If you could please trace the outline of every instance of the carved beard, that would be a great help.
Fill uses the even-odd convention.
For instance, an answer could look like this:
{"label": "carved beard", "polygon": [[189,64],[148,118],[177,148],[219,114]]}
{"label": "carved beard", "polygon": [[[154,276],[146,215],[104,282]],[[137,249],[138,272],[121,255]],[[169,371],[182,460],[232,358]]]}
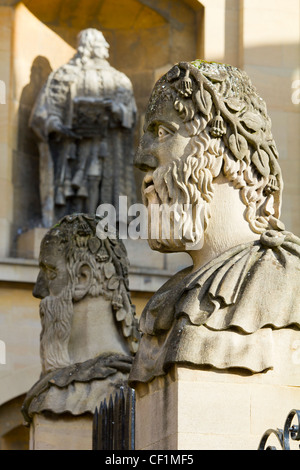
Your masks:
{"label": "carved beard", "polygon": [[42,364],[42,373],[45,374],[51,371],[69,366],[71,364],[68,351],[68,345],[71,332],[71,328],[73,315],[73,305],[71,288],[68,285],[62,292],[60,296],[53,297],[49,296],[42,300],[40,304],[40,312],[42,327],[40,343],[40,352]]}
{"label": "carved beard", "polygon": [[[212,183],[213,177],[211,171],[205,167],[205,161],[196,157],[189,156],[173,161],[167,165],[157,168],[152,175],[145,176],[142,194],[144,203],[148,209],[148,243],[153,250],[162,251],[186,251],[202,248],[204,240],[204,231],[207,227],[210,215],[209,206],[213,196]],[[170,221],[169,237],[164,236],[164,226]],[[175,209],[170,216],[170,206]],[[155,205],[157,210],[152,211]],[[159,206],[159,214],[157,209]]]}

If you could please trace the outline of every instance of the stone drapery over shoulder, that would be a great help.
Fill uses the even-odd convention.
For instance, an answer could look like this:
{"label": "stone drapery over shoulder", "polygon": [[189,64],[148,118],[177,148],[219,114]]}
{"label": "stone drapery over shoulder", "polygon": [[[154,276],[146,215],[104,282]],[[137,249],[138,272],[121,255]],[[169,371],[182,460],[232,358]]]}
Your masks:
{"label": "stone drapery over shoulder", "polygon": [[25,421],[25,423],[29,425],[34,414],[38,414],[48,411],[56,414],[69,413],[75,416],[87,413],[93,414],[100,402],[116,391],[125,384],[132,364],[132,356],[104,354],[94,359],[51,372],[43,377],[31,388],[27,395],[22,407],[22,411]]}
{"label": "stone drapery over shoulder", "polygon": [[252,374],[273,368],[273,331],[288,328],[300,329],[300,239],[288,232],[269,231],[262,234],[260,240],[232,248],[216,258],[195,272],[188,268],[177,274],[156,293],[145,308],[140,323],[140,328],[143,334],[138,353],[135,359],[130,376],[131,385],[137,382],[147,382],[158,376],[165,375],[172,364],[194,365],[198,367],[208,366],[218,369],[228,369],[232,368],[245,369]]}

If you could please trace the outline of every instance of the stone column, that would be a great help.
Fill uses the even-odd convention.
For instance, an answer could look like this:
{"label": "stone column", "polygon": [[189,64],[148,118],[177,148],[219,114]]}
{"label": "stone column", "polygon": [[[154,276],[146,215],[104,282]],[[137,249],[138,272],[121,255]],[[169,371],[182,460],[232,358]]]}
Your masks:
{"label": "stone column", "polygon": [[30,429],[30,450],[92,450],[92,434],[93,420],[90,415],[76,417],[69,415],[58,416],[53,414],[39,414],[34,416]]}
{"label": "stone column", "polygon": [[12,176],[12,141],[11,118],[11,93],[12,85],[11,64],[12,44],[13,22],[13,16],[14,12],[12,8],[0,6],[0,28],[1,32],[0,47],[0,72],[1,88],[0,113],[0,211],[0,230],[1,234],[0,251],[0,257],[8,257],[9,253],[11,236],[10,238],[12,216],[13,199]]}

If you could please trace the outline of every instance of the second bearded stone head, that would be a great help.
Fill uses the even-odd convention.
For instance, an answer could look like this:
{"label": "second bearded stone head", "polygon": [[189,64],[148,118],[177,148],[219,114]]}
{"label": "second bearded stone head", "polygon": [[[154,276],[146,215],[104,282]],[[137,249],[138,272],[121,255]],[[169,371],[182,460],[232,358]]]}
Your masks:
{"label": "second bearded stone head", "polygon": [[[111,304],[112,314],[121,336],[127,344],[128,349],[132,354],[136,353],[138,341],[137,320],[135,314],[135,309],[131,302],[128,284],[128,262],[126,250],[122,242],[107,236],[100,240],[97,236],[98,225],[101,220],[97,215],[75,214],[64,217],[57,225],[48,231],[41,244],[40,257],[40,272],[33,292],[34,296],[41,299],[40,310],[42,327],[40,349],[43,373],[71,365],[68,350],[68,344],[70,339],[74,308],[74,304],[79,302],[88,297],[96,300],[102,296]],[[99,317],[102,310],[99,306]]]}

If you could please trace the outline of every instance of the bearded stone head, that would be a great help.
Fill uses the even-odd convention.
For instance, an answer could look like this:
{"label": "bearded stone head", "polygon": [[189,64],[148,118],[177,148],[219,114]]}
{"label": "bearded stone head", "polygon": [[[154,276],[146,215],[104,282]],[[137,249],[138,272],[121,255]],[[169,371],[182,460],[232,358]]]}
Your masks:
{"label": "bearded stone head", "polygon": [[131,303],[128,287],[128,261],[125,247],[122,242],[108,237],[101,241],[96,234],[97,226],[101,219],[97,216],[82,214],[75,214],[63,218],[58,224],[48,231],[41,244],[39,264],[40,270],[36,284],[33,291],[34,296],[41,299],[40,310],[42,329],[41,333],[40,354],[44,373],[71,365],[71,360],[69,352],[69,344],[75,307],[85,299],[89,298],[96,301],[96,311],[101,322],[101,310],[105,308],[104,302],[110,302],[113,320],[122,339],[127,345],[128,351],[132,353],[136,352],[138,339],[137,324],[134,307]]}
{"label": "bearded stone head", "polygon": [[[143,203],[148,207],[150,225],[161,224],[168,215],[163,208],[173,206],[173,217],[178,229],[171,231],[170,238],[164,238],[161,230],[158,237],[154,238],[149,234],[149,243],[152,248],[161,251],[186,251],[188,247],[192,249],[202,248],[211,217],[211,205],[214,198],[215,186],[219,181],[228,183],[237,191],[244,208],[244,218],[253,234],[260,234],[269,229],[284,229],[283,224],[279,221],[282,189],[283,185],[276,146],[271,133],[271,121],[268,115],[265,102],[261,99],[246,73],[229,65],[199,61],[188,63],[180,63],[176,65],[157,82],[152,93],[145,118],[144,134],[140,142],[135,159],[135,165],[146,173],[142,186]],[[153,218],[152,205],[163,207],[159,213],[159,217]]]}

